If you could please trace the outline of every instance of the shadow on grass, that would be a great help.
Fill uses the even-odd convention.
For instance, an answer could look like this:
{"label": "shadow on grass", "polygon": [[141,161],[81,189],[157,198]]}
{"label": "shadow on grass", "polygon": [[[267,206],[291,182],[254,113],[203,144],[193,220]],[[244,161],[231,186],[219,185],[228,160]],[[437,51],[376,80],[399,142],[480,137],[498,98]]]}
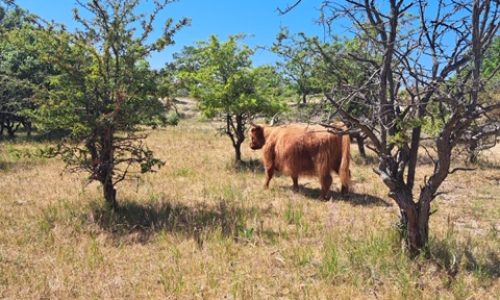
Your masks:
{"label": "shadow on grass", "polygon": [[352,156],[352,159],[356,165],[358,165],[373,166],[378,164],[378,158],[374,156],[370,156],[368,155],[365,157],[364,158],[359,155],[356,155]]}
{"label": "shadow on grass", "polygon": [[465,270],[472,272],[477,272],[490,278],[495,279],[500,279],[500,259],[498,253],[494,251],[490,251],[486,254],[485,259],[479,262],[472,252],[467,249],[464,253],[466,260]]}
{"label": "shadow on grass", "polygon": [[[336,201],[341,201],[348,202],[354,205],[373,206],[383,206],[388,207],[392,205],[383,199],[372,195],[355,193],[356,192],[350,192],[346,195],[344,195],[339,192],[331,191],[330,196],[331,194],[331,200]],[[319,200],[320,195],[321,191],[320,189],[315,189],[302,186],[299,188],[299,192],[309,198]]]}
{"label": "shadow on grass", "polygon": [[0,141],[7,141],[11,144],[23,144],[27,142],[35,143],[56,142],[60,141],[69,135],[71,131],[62,129],[58,130],[54,130],[46,132],[34,129],[29,137],[24,130],[16,133],[15,137],[0,136]]}
{"label": "shadow on grass", "polygon": [[235,169],[238,172],[244,172],[263,173],[264,171],[264,167],[262,161],[258,159],[252,159],[250,160],[238,162],[232,162],[232,166],[231,167]]}
{"label": "shadow on grass", "polygon": [[489,250],[479,256],[478,254],[474,254],[470,249],[470,245],[461,244],[455,241],[445,240],[433,240],[431,243],[432,260],[453,279],[461,271],[465,271],[473,274],[480,279],[488,279],[495,280],[500,278],[500,259],[497,252],[493,250]]}
{"label": "shadow on grass", "polygon": [[221,201],[217,206],[213,207],[200,206],[194,207],[186,206],[178,203],[162,202],[145,204],[133,202],[125,202],[120,204],[119,208],[114,211],[103,204],[93,203],[91,218],[97,225],[117,239],[128,238],[133,234],[133,241],[143,243],[148,242],[154,233],[165,230],[166,231],[178,233],[194,238],[201,248],[203,245],[203,240],[207,233],[219,231],[225,237],[232,237],[237,238],[239,232],[245,227],[245,221],[248,215],[253,212],[237,207],[229,206],[225,201]]}
{"label": "shadow on grass", "polygon": [[53,130],[46,132],[39,132],[31,137],[29,140],[37,142],[55,142],[60,141],[65,138],[69,136],[70,132],[69,130],[59,129],[57,130]]}
{"label": "shadow on grass", "polygon": [[47,160],[38,158],[30,159],[23,158],[22,160],[18,158],[15,158],[10,160],[4,161],[0,161],[0,171],[7,172],[14,172],[18,169],[29,170],[33,169],[37,166],[42,164],[46,164]]}
{"label": "shadow on grass", "polygon": [[4,161],[0,161],[0,171],[8,171],[10,170],[17,165],[15,162]]}

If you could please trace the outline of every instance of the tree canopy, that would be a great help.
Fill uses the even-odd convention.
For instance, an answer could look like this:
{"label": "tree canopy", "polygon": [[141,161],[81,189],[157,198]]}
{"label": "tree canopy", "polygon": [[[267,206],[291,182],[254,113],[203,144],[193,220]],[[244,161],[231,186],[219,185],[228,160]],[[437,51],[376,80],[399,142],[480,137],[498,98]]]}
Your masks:
{"label": "tree canopy", "polygon": [[81,25],[82,30],[72,33],[47,31],[45,39],[48,44],[48,54],[46,59],[60,70],[59,74],[51,76],[47,100],[42,103],[38,113],[39,119],[47,126],[53,128],[70,129],[70,136],[50,151],[48,155],[60,155],[72,169],[84,169],[90,174],[89,179],[96,180],[101,183],[105,200],[113,207],[117,207],[115,186],[132,173],[132,165],[138,164],[142,173],[150,171],[162,164],[142,142],[143,136],[137,134],[138,125],[142,124],[145,118],[157,113],[158,103],[158,90],[146,59],[150,53],[161,50],[172,43],[173,34],[189,23],[185,18],[175,24],[169,19],[161,36],[148,44],[148,40],[156,16],[170,1],[156,1],[154,10],[150,16],[137,12],[138,1],[110,1],[102,0],[80,3],[80,7],[90,13],[89,17],[82,18],[79,11],[75,8],[75,18]]}
{"label": "tree canopy", "polygon": [[36,17],[15,5],[14,7],[2,8],[2,15],[0,21],[0,93],[0,136],[6,128],[9,136],[13,138],[17,129],[22,124],[30,135],[31,129],[31,120],[30,116],[36,107],[36,97],[40,90],[45,89],[46,77],[55,72],[51,65],[43,61],[40,50],[44,45],[40,35],[43,30],[33,23]]}
{"label": "tree canopy", "polygon": [[266,66],[256,68],[252,67],[251,56],[254,52],[249,47],[240,44],[241,36],[230,36],[227,41],[222,42],[215,36],[211,36],[208,41],[201,41],[194,47],[186,47],[181,54],[177,56],[179,71],[178,76],[190,90],[192,95],[198,99],[201,111],[208,117],[220,117],[223,123],[221,130],[231,139],[235,152],[235,161],[241,161],[241,152],[240,148],[245,138],[245,131],[247,119],[257,114],[273,114],[283,109],[279,96],[280,78],[273,68]]}

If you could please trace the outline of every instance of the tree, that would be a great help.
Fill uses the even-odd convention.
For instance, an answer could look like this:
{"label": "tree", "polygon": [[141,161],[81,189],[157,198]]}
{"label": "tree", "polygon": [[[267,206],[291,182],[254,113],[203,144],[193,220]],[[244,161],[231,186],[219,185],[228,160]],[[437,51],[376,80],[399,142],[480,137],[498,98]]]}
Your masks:
{"label": "tree", "polygon": [[[463,139],[469,143],[468,149],[468,161],[471,163],[477,163],[479,154],[482,151],[494,147],[497,143],[498,136],[500,135],[500,108],[493,111],[472,122],[472,126],[465,131]],[[497,71],[500,67],[500,36],[497,35],[492,43],[491,47],[486,51],[482,63],[481,76],[485,78],[489,79],[484,88],[481,92],[479,102],[482,99],[496,99],[497,102],[500,102],[500,72]]]}
{"label": "tree", "polygon": [[[136,71],[134,75],[133,82],[140,83],[139,88],[144,95],[151,95],[144,98],[143,101],[134,103],[134,108],[131,109],[138,112],[132,117],[136,119],[132,123],[140,124],[154,128],[170,125],[177,125],[176,121],[170,120],[167,114],[173,109],[165,99],[168,95],[168,92],[164,88],[166,83],[161,76],[156,70],[152,70],[148,62],[143,60],[137,62],[136,67]],[[170,77],[166,80],[172,80]]]}
{"label": "tree", "polygon": [[311,48],[311,38],[307,38],[303,33],[291,37],[287,29],[282,29],[280,33],[277,36],[276,41],[272,47],[272,51],[279,55],[284,60],[277,63],[279,68],[284,75],[292,84],[303,105],[307,103],[307,97],[313,93],[321,92],[320,85],[320,79],[315,72],[317,69],[314,62],[317,57],[316,53]]}
{"label": "tree", "polygon": [[14,1],[10,0],[0,0],[0,35],[6,31],[22,27],[22,26],[28,22],[33,22],[36,18],[34,15],[30,14],[26,11],[17,6]]}
{"label": "tree", "polygon": [[3,133],[5,128],[9,136],[13,138],[20,125],[23,125],[29,135],[31,132],[31,120],[28,116],[31,110],[35,109],[34,98],[39,86],[44,84],[45,79],[50,73],[52,69],[51,66],[41,61],[36,47],[41,44],[37,41],[39,29],[35,27],[33,23],[36,17],[21,9],[16,6],[4,8],[0,6],[1,10],[0,15],[0,34],[1,38],[0,43],[0,137]]}
{"label": "tree", "polygon": [[[418,253],[427,248],[429,233],[430,204],[440,193],[438,189],[449,174],[464,169],[451,167],[453,150],[473,123],[500,108],[500,104],[492,98],[479,99],[479,95],[486,83],[486,78],[482,77],[481,71],[484,56],[499,29],[499,1],[460,1],[415,1],[391,0],[385,5],[378,5],[373,1],[350,0],[346,1],[325,1],[322,14],[328,26],[340,18],[352,22],[358,37],[362,37],[366,45],[362,51],[354,51],[348,54],[361,65],[371,75],[361,84],[352,84],[339,88],[334,86],[326,96],[343,117],[361,130],[371,141],[379,160],[376,171],[390,191],[389,196],[394,199],[401,211],[401,224],[407,245],[412,253]],[[424,178],[419,190],[414,189],[419,149],[424,149],[433,162],[434,170]],[[433,143],[434,152],[421,144],[423,126],[430,118],[443,124],[437,130]],[[344,108],[350,102],[359,103],[369,108],[369,113],[363,117],[355,116]],[[452,39],[452,44],[442,43],[443,39]],[[431,113],[436,108],[436,114]]]}
{"label": "tree", "polygon": [[[253,52],[250,48],[238,44],[240,36],[230,36],[226,42],[220,42],[216,36],[211,36],[208,41],[199,42],[196,47],[185,47],[183,53],[177,56],[177,64],[180,70],[179,77],[187,85],[193,96],[198,99],[200,108],[207,117],[220,117],[223,123],[221,131],[230,138],[235,152],[235,158],[236,162],[241,162],[241,145],[245,139],[245,131],[248,118],[258,113],[272,114],[281,110],[282,106],[278,100],[276,92],[271,84],[277,80],[277,74],[271,67],[252,68],[250,58]],[[268,83],[263,80],[269,79]]]}
{"label": "tree", "polygon": [[[311,52],[315,53],[315,57],[313,66],[316,74],[318,85],[323,93],[331,90],[333,85],[337,91],[337,96],[341,97],[346,96],[343,87],[348,86],[354,86],[364,83],[371,75],[364,70],[363,66],[349,56],[347,53],[358,52],[365,47],[361,38],[354,38],[350,40],[342,40],[334,36],[331,43],[320,42],[317,37],[307,39],[309,46]],[[361,103],[353,102],[349,102],[344,105],[343,109],[352,115],[358,117],[366,116],[369,112],[366,106]],[[351,130],[350,135],[353,140],[356,140],[361,158],[366,158],[364,142],[367,137],[360,132]],[[335,115],[330,112],[329,120]],[[351,127],[348,121],[346,124]]]}
{"label": "tree", "polygon": [[106,202],[114,209],[118,206],[116,198],[116,185],[132,173],[130,167],[134,164],[140,165],[140,173],[151,171],[162,164],[142,142],[143,136],[136,134],[137,127],[142,121],[137,116],[147,113],[149,103],[157,98],[155,86],[148,83],[149,78],[142,78],[147,67],[145,60],[150,53],[161,50],[173,42],[172,36],[189,22],[185,18],[175,24],[171,19],[167,20],[164,31],[159,38],[151,43],[148,43],[156,16],[171,0],[154,1],[154,11],[149,15],[136,13],[140,1],[136,0],[119,1],[113,0],[93,0],[84,3],[78,0],[79,7],[85,10],[87,18],[82,18],[77,8],[73,11],[75,19],[82,26],[73,34],[47,31],[46,42],[52,51],[48,53],[46,59],[52,63],[61,71],[59,75],[51,76],[47,102],[43,102],[39,111],[40,119],[46,121],[46,126],[71,130],[70,136],[49,151],[47,155],[60,155],[72,169],[85,170],[90,174],[89,179],[100,182]]}

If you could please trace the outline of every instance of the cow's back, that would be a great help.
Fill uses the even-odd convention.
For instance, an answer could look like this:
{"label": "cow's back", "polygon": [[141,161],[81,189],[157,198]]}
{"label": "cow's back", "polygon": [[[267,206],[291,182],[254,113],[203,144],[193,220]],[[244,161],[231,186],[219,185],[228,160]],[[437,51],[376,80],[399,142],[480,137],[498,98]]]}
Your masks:
{"label": "cow's back", "polygon": [[334,153],[341,150],[340,139],[334,134],[330,132],[324,127],[319,125],[297,124],[292,124],[281,127],[273,132],[274,147],[275,155],[275,168],[285,174],[290,175],[315,175],[321,172],[325,172],[325,169],[337,169],[340,162],[338,153]]}

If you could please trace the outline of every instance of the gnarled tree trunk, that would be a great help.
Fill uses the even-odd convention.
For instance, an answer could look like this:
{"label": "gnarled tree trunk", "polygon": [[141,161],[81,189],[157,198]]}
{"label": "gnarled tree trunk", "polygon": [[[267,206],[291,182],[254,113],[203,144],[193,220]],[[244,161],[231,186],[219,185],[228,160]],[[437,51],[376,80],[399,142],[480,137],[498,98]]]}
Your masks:
{"label": "gnarled tree trunk", "polygon": [[237,162],[241,162],[241,143],[236,143],[238,144],[233,145],[235,152],[235,161]]}
{"label": "gnarled tree trunk", "polygon": [[103,190],[103,195],[106,202],[111,208],[116,209],[118,205],[116,198],[116,191],[113,180],[114,168],[114,158],[113,135],[113,127],[109,124],[103,124],[96,128],[86,142],[86,147],[88,150],[92,159],[92,178],[100,182]]}
{"label": "gnarled tree trunk", "polygon": [[413,201],[413,196],[411,190],[405,187],[399,187],[389,194],[393,197],[400,209],[400,221],[402,226],[401,230],[406,243],[406,245],[410,252],[414,255],[418,254],[427,245],[428,241],[429,205],[430,201],[416,202]]}
{"label": "gnarled tree trunk", "polygon": [[114,186],[113,177],[114,164],[113,129],[113,125],[105,124],[101,130],[100,134],[101,144],[100,156],[101,158],[101,164],[99,172],[100,181],[103,187],[104,198],[109,205],[113,208],[117,208],[116,193]]}
{"label": "gnarled tree trunk", "polygon": [[238,163],[242,161],[241,156],[241,146],[245,139],[245,119],[243,114],[237,114],[234,116],[228,113],[225,117],[226,119],[226,125],[224,129],[223,128],[224,133],[230,137],[233,147],[235,151],[235,161]]}
{"label": "gnarled tree trunk", "polygon": [[102,182],[103,190],[103,194],[107,204],[113,209],[117,209],[118,208],[118,204],[116,198],[116,190],[111,180],[108,180],[103,183]]}
{"label": "gnarled tree trunk", "polygon": [[404,235],[406,244],[410,252],[415,255],[420,253],[426,246],[428,242],[429,222],[429,205],[420,205],[420,203],[414,203],[405,209],[401,209],[401,222],[403,225],[403,227],[406,231]]}

